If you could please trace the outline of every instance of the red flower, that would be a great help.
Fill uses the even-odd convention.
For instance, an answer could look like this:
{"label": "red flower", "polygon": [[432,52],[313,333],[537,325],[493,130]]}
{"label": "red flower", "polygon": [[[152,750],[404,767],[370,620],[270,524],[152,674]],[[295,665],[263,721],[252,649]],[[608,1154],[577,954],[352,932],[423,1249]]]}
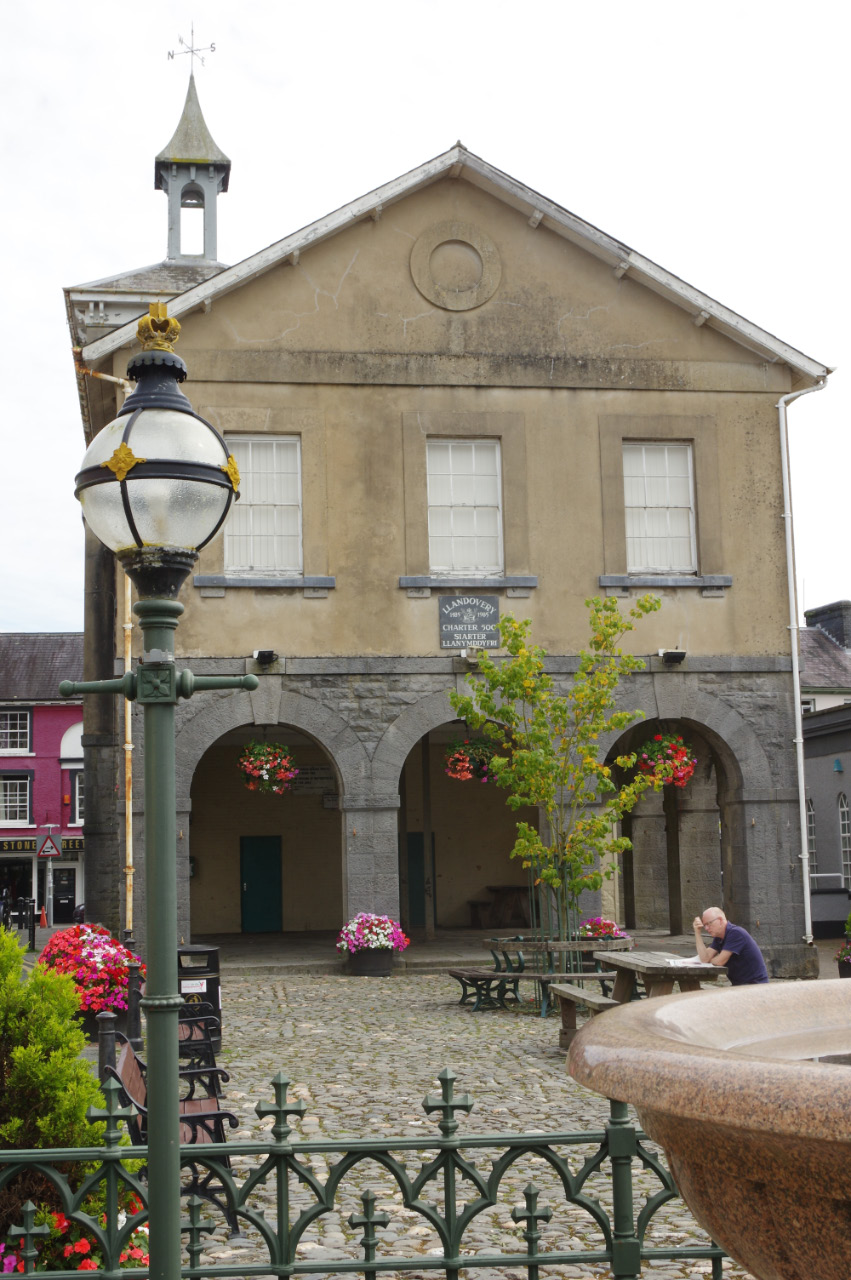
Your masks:
{"label": "red flower", "polygon": [[91,1252],[91,1246],[88,1240],[82,1238],[76,1242],[73,1247],[75,1252],[81,1254],[87,1254]]}
{"label": "red flower", "polygon": [[92,1258],[86,1258],[81,1262],[77,1268],[78,1271],[87,1270],[98,1270],[98,1263]]}

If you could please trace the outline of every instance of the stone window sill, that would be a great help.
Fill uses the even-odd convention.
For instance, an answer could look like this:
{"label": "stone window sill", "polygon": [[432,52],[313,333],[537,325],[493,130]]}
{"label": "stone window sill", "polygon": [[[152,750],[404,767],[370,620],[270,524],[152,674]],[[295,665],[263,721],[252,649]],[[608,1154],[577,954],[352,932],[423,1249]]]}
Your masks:
{"label": "stone window sill", "polygon": [[598,581],[600,587],[626,592],[631,588],[653,589],[666,588],[700,589],[703,595],[722,596],[733,585],[732,575],[630,574],[604,574],[599,576]]}
{"label": "stone window sill", "polygon": [[279,590],[284,589],[317,589],[325,591],[336,587],[336,577],[304,576],[259,576],[219,574],[221,575],[194,575],[193,586],[200,588],[210,587],[217,588],[245,588],[258,590],[269,589]]}
{"label": "stone window sill", "polygon": [[535,589],[538,585],[538,576],[526,575],[514,575],[499,577],[469,576],[427,575],[423,576],[400,576],[399,587],[403,589],[443,588],[477,589],[481,590],[492,589],[496,590],[510,588]]}

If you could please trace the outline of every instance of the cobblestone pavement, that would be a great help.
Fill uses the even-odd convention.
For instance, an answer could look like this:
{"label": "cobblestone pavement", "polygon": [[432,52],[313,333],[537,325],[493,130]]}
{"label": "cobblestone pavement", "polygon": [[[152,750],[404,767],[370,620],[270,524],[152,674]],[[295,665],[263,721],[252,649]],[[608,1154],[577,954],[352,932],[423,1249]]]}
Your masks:
{"label": "cobblestone pavement", "polygon": [[[298,1138],[323,1140],[427,1135],[437,1130],[420,1105],[426,1093],[439,1095],[438,1072],[448,1065],[457,1076],[456,1093],[468,1092],[476,1104],[470,1117],[461,1116],[459,1133],[601,1130],[608,1117],[608,1102],[577,1085],[566,1073],[564,1052],[558,1049],[558,1018],[542,1019],[532,1011],[474,1013],[457,1004],[458,986],[445,976],[397,975],[387,979],[289,975],[263,976],[244,972],[223,975],[223,1048],[218,1060],[232,1075],[223,1104],[238,1115],[241,1128],[228,1134],[236,1140],[263,1137],[273,1122],[256,1117],[255,1102],[272,1100],[271,1078],[281,1070],[292,1080],[289,1096],[305,1100],[305,1117],[291,1122]],[[404,1208],[396,1182],[373,1161],[359,1166],[340,1187],[334,1211],[318,1219],[306,1232],[298,1256],[306,1259],[361,1258],[361,1230],[348,1226],[348,1214],[363,1211],[359,1194],[369,1187],[377,1194],[376,1209],[390,1214],[390,1224],[379,1232],[378,1256],[442,1253],[436,1234],[418,1214]],[[464,1236],[464,1248],[474,1253],[526,1252],[521,1229],[510,1217],[512,1205],[522,1205],[524,1186],[532,1179],[541,1189],[540,1203],[552,1205],[553,1220],[542,1227],[541,1247],[579,1250],[602,1247],[602,1234],[585,1211],[565,1203],[551,1166],[541,1159],[526,1159],[512,1166],[502,1185],[500,1205],[476,1218]],[[661,1248],[707,1241],[682,1202],[676,1199],[657,1215],[647,1241]],[[202,1263],[260,1263],[266,1256],[257,1232],[229,1239],[223,1226],[205,1244]],[[709,1261],[657,1261],[645,1264],[641,1275],[691,1280],[712,1275]],[[542,1276],[609,1277],[605,1265],[580,1263],[540,1269]],[[655,1175],[636,1174],[636,1207],[660,1187]],[[610,1209],[610,1183],[600,1176],[585,1187]],[[475,1269],[467,1277],[522,1279],[524,1271]],[[274,1222],[273,1192],[261,1186],[253,1202]],[[323,1182],[336,1156],[311,1158],[313,1173]],[[304,1188],[294,1188],[291,1209],[298,1211],[313,1200]],[[724,1274],[732,1280],[749,1280],[743,1269],[725,1259]],[[488,1152],[469,1152],[480,1168],[491,1172]],[[574,1170],[595,1147],[583,1147],[570,1160]],[[419,1154],[409,1152],[408,1169],[419,1172]],[[249,1160],[234,1160],[236,1174],[248,1172]],[[463,1183],[458,1198],[470,1199],[473,1193]]]}

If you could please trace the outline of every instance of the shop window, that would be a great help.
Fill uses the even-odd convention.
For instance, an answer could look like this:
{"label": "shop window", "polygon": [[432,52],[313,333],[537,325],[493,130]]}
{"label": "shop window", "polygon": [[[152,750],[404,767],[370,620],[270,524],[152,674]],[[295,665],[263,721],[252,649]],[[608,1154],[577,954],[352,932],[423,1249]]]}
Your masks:
{"label": "shop window", "polygon": [[23,826],[32,825],[31,809],[32,789],[32,776],[28,773],[18,772],[0,775],[0,826]]}
{"label": "shop window", "polygon": [[31,712],[27,710],[14,709],[16,710],[0,709],[0,754],[27,754],[31,752]]}
{"label": "shop window", "polygon": [[74,772],[71,776],[72,792],[72,813],[70,825],[81,826],[84,820],[85,776],[82,770]]}

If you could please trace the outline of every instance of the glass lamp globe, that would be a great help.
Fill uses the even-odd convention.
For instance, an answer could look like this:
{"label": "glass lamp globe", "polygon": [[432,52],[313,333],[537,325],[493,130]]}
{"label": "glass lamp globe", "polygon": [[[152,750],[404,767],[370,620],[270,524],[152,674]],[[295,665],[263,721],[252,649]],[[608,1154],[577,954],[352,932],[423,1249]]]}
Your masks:
{"label": "glass lamp globe", "polygon": [[164,307],[151,307],[151,317],[144,317],[138,328],[144,350],[130,361],[127,375],[139,384],[122,406],[117,417],[100,431],[89,446],[76,479],[76,491],[89,529],[116,554],[143,594],[173,594],[174,590],[150,582],[151,571],[167,562],[185,578],[200,551],[219,531],[238,493],[239,473],[223,438],[210,423],[196,414],[178,384],[186,377],[186,366],[170,346],[180,329],[177,321],[166,316]]}
{"label": "glass lamp globe", "polygon": [[145,408],[117,418],[101,430],[87,450],[77,480],[77,491],[85,518],[92,532],[116,554],[137,547],[172,547],[195,552],[208,543],[222,525],[233,497],[227,446],[212,426],[191,412],[179,412],[169,408]]}

